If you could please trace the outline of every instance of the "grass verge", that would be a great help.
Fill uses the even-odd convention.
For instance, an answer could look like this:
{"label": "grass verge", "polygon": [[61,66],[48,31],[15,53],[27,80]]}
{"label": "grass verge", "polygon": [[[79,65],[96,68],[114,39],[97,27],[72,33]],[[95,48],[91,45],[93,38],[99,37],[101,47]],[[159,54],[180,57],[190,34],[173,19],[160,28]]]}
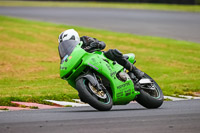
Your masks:
{"label": "grass verge", "polygon": [[100,8],[112,8],[131,9],[137,9],[150,10],[154,10],[171,11],[177,11],[196,12],[200,12],[200,5],[185,5],[167,4],[156,4],[138,3],[120,3],[102,2],[58,2],[34,1],[0,1],[0,6],[19,6],[38,7],[80,7],[95,8],[93,7]]}
{"label": "grass verge", "polygon": [[32,21],[2,16],[0,16],[0,96],[0,105],[10,105],[10,101],[22,101],[44,103],[43,99],[62,100],[71,101],[71,99],[78,98],[77,92],[64,81],[59,78],[59,58],[57,48],[58,45],[57,40],[58,35],[63,31],[70,28],[73,28],[79,32],[80,36],[86,35],[97,38],[104,41],[107,45],[106,50],[110,48],[115,48],[120,50],[124,53],[135,53],[137,61],[136,66],[154,78],[161,87],[165,95],[180,94],[184,95],[198,93],[200,92],[200,88],[199,84],[200,78],[200,44],[189,42],[170,39],[146,36],[139,36],[130,34],[113,32],[102,30],[72,26],[60,25],[48,23]]}

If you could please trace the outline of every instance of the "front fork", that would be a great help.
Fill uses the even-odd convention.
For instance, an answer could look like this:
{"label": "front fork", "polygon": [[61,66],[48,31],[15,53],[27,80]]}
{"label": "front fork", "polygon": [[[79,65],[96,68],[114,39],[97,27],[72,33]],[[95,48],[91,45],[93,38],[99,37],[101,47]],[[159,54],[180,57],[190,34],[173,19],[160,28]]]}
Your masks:
{"label": "front fork", "polygon": [[105,88],[100,86],[102,86],[99,82],[96,76],[96,74],[89,71],[87,72],[83,75],[79,76],[76,80],[80,79],[81,78],[85,78],[90,81],[90,82],[92,85],[93,86],[98,90],[96,91],[101,91]]}

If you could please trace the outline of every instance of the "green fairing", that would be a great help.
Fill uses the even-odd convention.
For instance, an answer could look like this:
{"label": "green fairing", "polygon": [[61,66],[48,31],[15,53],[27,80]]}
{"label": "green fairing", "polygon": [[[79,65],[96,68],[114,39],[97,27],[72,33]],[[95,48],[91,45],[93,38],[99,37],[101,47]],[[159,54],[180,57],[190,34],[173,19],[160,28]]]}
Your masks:
{"label": "green fairing", "polygon": [[[81,48],[82,42],[80,42],[75,48],[71,54],[70,56],[66,55],[67,58],[63,58],[67,61],[61,61],[60,70],[60,77],[65,80],[67,80],[70,85],[74,88],[76,87],[76,81],[75,81],[79,76],[83,74],[83,70],[89,67],[96,71],[98,73],[102,75],[108,79],[106,80],[109,80],[112,91],[113,104],[118,105],[122,104],[126,104],[135,99],[136,95],[140,94],[140,92],[134,90],[134,85],[131,79],[130,78],[128,79],[124,82],[120,80],[116,77],[116,75],[119,71],[123,72],[123,67],[116,63],[112,63],[114,62],[103,55],[105,54],[101,51],[96,51],[92,53],[87,52]],[[132,64],[135,60],[135,55],[133,54],[125,54],[129,56],[129,60]]]}

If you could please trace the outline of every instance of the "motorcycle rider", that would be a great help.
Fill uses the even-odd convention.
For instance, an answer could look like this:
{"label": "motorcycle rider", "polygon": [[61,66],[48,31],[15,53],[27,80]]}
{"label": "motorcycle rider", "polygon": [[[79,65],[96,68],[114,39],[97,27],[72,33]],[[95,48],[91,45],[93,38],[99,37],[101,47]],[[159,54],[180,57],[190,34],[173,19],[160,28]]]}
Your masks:
{"label": "motorcycle rider", "polygon": [[[73,29],[63,31],[59,36],[58,39],[59,44],[64,41],[67,40],[72,40],[81,41],[83,42],[82,47],[84,50],[91,53],[95,51],[102,50],[106,47],[106,44],[102,41],[100,41],[95,38],[90,37],[86,36],[79,37],[79,34]],[[125,56],[123,56],[123,55],[119,50],[115,49],[109,49],[108,51],[104,52],[105,56],[110,59],[117,62],[117,63],[121,65],[125,68],[131,72],[133,72],[135,76],[139,79],[141,79],[143,77],[144,73],[137,69],[133,64],[129,62]]]}

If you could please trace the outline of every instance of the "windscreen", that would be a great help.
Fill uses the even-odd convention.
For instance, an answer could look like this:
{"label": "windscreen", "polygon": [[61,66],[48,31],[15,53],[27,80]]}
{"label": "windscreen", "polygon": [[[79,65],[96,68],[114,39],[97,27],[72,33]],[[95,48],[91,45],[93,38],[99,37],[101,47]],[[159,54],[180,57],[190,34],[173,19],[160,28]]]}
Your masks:
{"label": "windscreen", "polygon": [[67,54],[69,56],[72,52],[76,46],[78,43],[79,45],[79,42],[74,40],[68,40],[61,42],[58,47],[59,54],[61,59],[63,59],[63,56],[64,58]]}

